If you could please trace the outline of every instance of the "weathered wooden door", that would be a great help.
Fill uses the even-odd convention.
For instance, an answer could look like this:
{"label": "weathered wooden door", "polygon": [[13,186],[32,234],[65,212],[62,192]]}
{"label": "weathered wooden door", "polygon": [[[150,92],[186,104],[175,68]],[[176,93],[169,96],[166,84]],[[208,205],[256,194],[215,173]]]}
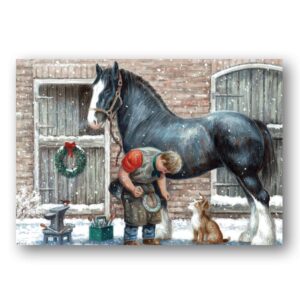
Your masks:
{"label": "weathered wooden door", "polygon": [[[60,200],[67,199],[71,200],[73,204],[95,204],[104,203],[106,195],[105,188],[109,179],[109,173],[108,164],[104,161],[111,158],[105,156],[105,136],[103,131],[95,131],[90,129],[87,124],[87,117],[91,93],[89,85],[81,84],[65,84],[49,83],[45,82],[36,82],[35,109],[35,121],[36,165],[35,188],[40,192],[43,203],[58,203]],[[87,155],[87,164],[83,173],[72,179],[68,179],[58,173],[55,167],[54,160],[55,153],[67,141],[74,141],[83,148]],[[75,158],[65,157],[65,164],[71,168],[75,166]],[[106,145],[109,139],[107,138]]]}
{"label": "weathered wooden door", "polygon": [[[282,71],[280,67],[261,65],[245,65],[232,68],[215,74],[212,78],[212,108],[217,111],[222,110],[230,110],[240,112],[252,118],[263,121],[268,127],[272,135],[278,167],[278,174],[272,177],[271,185],[266,187],[271,195],[282,195],[282,178],[283,166],[282,135],[283,113],[283,88]],[[224,168],[219,168],[212,184],[217,194],[231,196],[245,196],[242,190],[239,186],[233,174],[228,171]]]}

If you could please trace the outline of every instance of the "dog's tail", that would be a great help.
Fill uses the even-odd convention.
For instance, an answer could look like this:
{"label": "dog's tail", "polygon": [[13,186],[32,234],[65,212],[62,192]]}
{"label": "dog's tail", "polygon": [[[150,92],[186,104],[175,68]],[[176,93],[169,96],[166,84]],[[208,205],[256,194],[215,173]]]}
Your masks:
{"label": "dog's tail", "polygon": [[230,237],[229,237],[225,239],[223,239],[223,243],[226,243],[230,241]]}

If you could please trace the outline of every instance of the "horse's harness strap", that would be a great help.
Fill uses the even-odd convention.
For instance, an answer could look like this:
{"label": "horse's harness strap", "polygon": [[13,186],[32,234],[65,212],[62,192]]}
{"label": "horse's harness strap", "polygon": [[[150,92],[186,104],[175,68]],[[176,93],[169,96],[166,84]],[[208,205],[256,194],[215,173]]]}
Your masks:
{"label": "horse's harness strap", "polygon": [[[118,86],[112,102],[112,104],[108,110],[101,109],[99,108],[90,108],[90,110],[94,110],[95,112],[99,112],[104,113],[107,117],[110,123],[110,134],[115,142],[119,147],[119,151],[116,157],[116,161],[115,164],[117,167],[118,161],[118,159],[122,151],[123,146],[121,140],[116,138],[112,129],[112,123],[115,116],[117,112],[123,104],[123,100],[121,96],[121,91],[123,83],[122,77],[120,73],[119,72]],[[118,100],[120,100],[120,105],[114,110]]]}
{"label": "horse's harness strap", "polygon": [[[122,106],[123,102],[121,95],[121,91],[123,83],[121,74],[119,74],[118,85],[117,90],[115,94],[111,105],[109,109],[107,110],[102,109],[98,108],[92,108],[89,110],[93,110],[96,112],[100,112],[105,114],[108,118],[112,120],[115,116],[117,112],[120,108]],[[120,104],[118,108],[115,111],[114,109],[116,105],[118,100],[120,100]]]}

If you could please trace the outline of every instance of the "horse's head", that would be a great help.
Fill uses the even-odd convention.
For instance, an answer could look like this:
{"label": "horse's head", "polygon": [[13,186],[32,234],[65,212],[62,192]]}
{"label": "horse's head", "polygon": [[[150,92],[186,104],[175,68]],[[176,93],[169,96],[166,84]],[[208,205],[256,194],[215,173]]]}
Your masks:
{"label": "horse's head", "polygon": [[92,96],[88,116],[88,122],[90,127],[94,129],[98,129],[102,127],[108,115],[115,112],[118,103],[116,96],[121,90],[117,88],[121,86],[121,84],[119,81],[119,68],[117,62],[114,62],[113,68],[102,69],[97,63],[96,68],[96,77],[92,85]]}

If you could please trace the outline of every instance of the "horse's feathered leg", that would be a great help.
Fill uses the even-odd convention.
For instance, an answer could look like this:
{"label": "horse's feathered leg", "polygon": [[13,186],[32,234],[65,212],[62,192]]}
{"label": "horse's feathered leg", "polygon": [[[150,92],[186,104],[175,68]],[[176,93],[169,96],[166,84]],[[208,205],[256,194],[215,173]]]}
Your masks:
{"label": "horse's feathered leg", "polygon": [[269,205],[270,197],[267,191],[263,187],[257,174],[247,174],[249,175],[244,175],[240,178],[244,187],[246,188],[253,197],[254,202],[256,209],[258,217],[258,223],[257,230],[251,242],[252,245],[272,245],[276,242],[275,231],[275,226],[269,210]]}
{"label": "horse's feathered leg", "polygon": [[156,237],[163,240],[168,240],[172,238],[172,222],[169,216],[168,211],[166,206],[162,208],[161,211],[162,222],[156,226]]}
{"label": "horse's feathered leg", "polygon": [[240,235],[239,240],[242,242],[251,242],[253,238],[257,231],[258,225],[258,215],[254,201],[253,197],[252,196],[248,191],[243,184],[242,180],[238,177],[236,177],[241,187],[245,193],[247,198],[250,209],[250,217],[248,225],[246,230]]}
{"label": "horse's feathered leg", "polygon": [[153,183],[155,190],[155,191],[159,196],[160,197],[162,202],[161,217],[161,223],[156,226],[156,238],[158,238],[164,240],[168,240],[172,238],[172,221],[170,218],[168,213],[167,202],[165,199],[163,199],[161,192],[156,181]]}

